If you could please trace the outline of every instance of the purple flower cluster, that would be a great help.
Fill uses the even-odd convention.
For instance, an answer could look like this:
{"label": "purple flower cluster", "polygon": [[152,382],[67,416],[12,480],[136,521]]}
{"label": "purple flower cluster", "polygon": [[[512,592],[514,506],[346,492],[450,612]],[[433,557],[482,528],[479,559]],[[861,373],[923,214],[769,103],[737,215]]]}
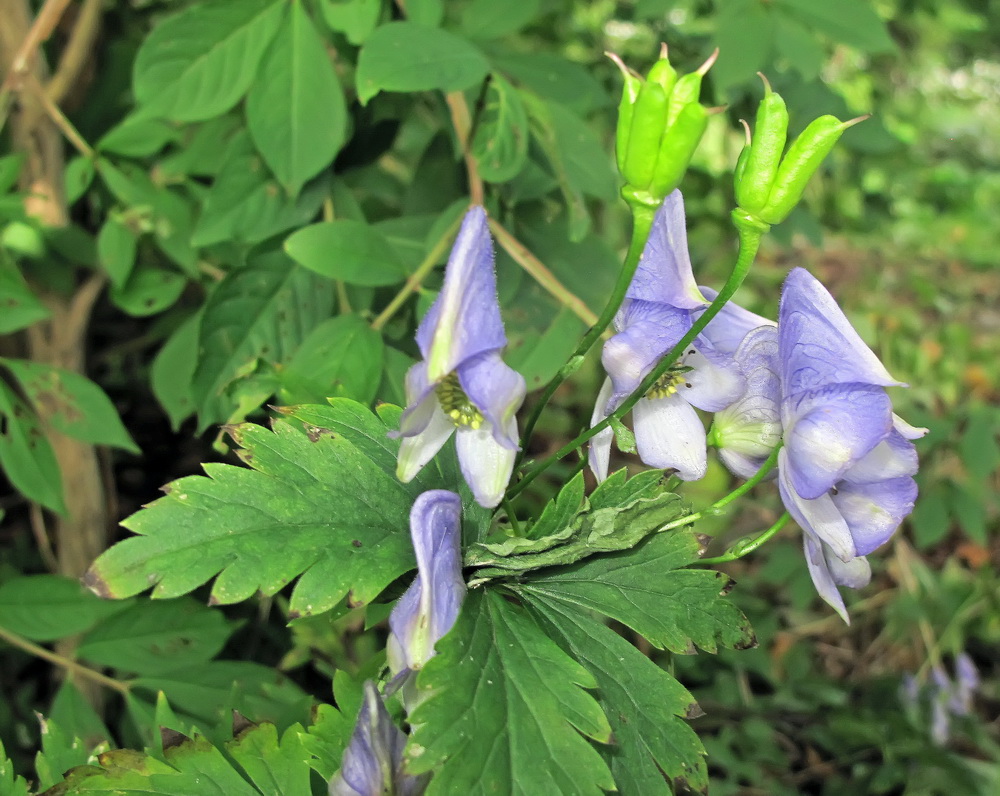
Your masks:
{"label": "purple flower cluster", "polygon": [[901,691],[902,701],[914,712],[921,712],[925,697],[930,710],[930,733],[934,742],[942,746],[948,742],[953,718],[967,716],[972,712],[974,696],[980,685],[979,671],[968,654],[963,651],[955,656],[954,681],[939,663],[932,668],[930,682],[922,689],[915,676],[908,674],[904,675]]}
{"label": "purple flower cluster", "polygon": [[[885,387],[900,386],[861,339],[826,289],[803,268],[790,272],[783,289],[777,326],[729,302],[632,411],[639,458],[650,466],[674,469],[683,480],[699,479],[705,472],[707,439],[719,448],[722,460],[737,476],[750,478],[780,443],[777,481],[784,505],[803,530],[807,565],[819,595],[849,621],[838,586],[857,588],[867,584],[872,574],[865,556],[886,542],[914,506],[917,459],[912,440],[926,433],[895,416]],[[594,423],[613,412],[690,328],[714,292],[696,286],[687,249],[682,198],[676,191],[665,199],[615,325],[618,333],[605,344],[602,358],[608,377],[594,411]],[[590,449],[590,465],[599,480],[607,476],[612,433],[610,428],[595,436]],[[717,413],[709,438],[695,408]]]}

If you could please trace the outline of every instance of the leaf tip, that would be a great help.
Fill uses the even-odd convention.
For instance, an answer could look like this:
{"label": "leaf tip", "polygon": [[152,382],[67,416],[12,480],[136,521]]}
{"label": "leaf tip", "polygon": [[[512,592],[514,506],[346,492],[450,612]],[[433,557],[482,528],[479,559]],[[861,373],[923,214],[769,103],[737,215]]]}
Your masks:
{"label": "leaf tip", "polygon": [[93,565],[84,575],[81,579],[81,584],[102,599],[116,599],[116,595],[112,591],[110,587],[104,579],[98,573]]}

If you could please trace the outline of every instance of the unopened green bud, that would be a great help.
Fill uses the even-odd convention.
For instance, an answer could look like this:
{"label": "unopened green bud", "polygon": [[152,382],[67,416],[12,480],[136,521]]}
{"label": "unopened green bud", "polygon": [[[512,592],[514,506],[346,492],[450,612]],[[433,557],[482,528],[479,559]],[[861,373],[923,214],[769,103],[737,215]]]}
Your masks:
{"label": "unopened green bud", "polygon": [[758,214],[759,218],[766,223],[773,224],[784,220],[801,198],[808,182],[847,128],[867,118],[867,116],[843,122],[832,116],[826,115],[811,122],[790,146],[778,169],[766,205]]}
{"label": "unopened green bud", "polygon": [[661,143],[650,192],[658,196],[665,196],[678,186],[701,139],[707,126],[709,112],[700,104],[696,102],[685,106],[675,122],[669,128]]}
{"label": "unopened green bud", "polygon": [[647,188],[651,180],[661,142],[666,128],[664,122],[668,100],[667,96],[660,84],[647,82],[642,85],[634,107],[630,131],[622,173],[628,183],[640,188]]}
{"label": "unopened green bud", "polygon": [[664,42],[661,46],[660,57],[647,74],[647,82],[657,83],[663,88],[665,93],[669,96],[678,80],[677,72],[669,62],[668,57],[667,45]]}
{"label": "unopened green bud", "polygon": [[765,77],[761,74],[765,87],[765,94],[758,107],[755,129],[743,173],[736,186],[736,197],[738,205],[750,212],[759,213],[766,205],[780,165],[786,141],[788,122],[788,112],[784,101],[779,94],[773,92]]}

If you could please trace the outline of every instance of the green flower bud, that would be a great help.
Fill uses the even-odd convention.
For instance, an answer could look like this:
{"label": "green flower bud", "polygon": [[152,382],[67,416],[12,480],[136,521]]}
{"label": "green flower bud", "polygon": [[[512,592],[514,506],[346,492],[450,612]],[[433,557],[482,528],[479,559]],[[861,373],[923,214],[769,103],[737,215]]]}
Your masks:
{"label": "green flower bud", "polygon": [[765,95],[759,106],[752,141],[747,127],[748,139],[734,172],[734,187],[739,214],[753,218],[765,224],[774,224],[784,220],[801,198],[808,182],[847,127],[862,121],[867,115],[844,123],[829,114],[816,119],[794,140],[782,157],[787,135],[788,113],[783,99],[773,91],[762,74],[765,85]]}
{"label": "green flower bud", "polygon": [[645,195],[647,201],[657,202],[677,187],[705,130],[708,113],[698,102],[702,78],[717,57],[718,50],[694,73],[680,77],[670,64],[667,55],[667,48],[663,44],[659,59],[648,72],[645,81],[626,67],[617,55],[609,54],[622,71],[625,81],[616,134],[616,157],[619,170],[627,182],[624,193]]}

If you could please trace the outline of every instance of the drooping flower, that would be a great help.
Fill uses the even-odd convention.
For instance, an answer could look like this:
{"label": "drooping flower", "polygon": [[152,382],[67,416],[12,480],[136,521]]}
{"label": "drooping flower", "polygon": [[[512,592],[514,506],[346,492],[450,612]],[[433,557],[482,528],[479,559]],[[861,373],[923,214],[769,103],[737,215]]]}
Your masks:
{"label": "drooping flower", "polygon": [[[625,299],[614,321],[617,334],[605,343],[601,360],[609,376],[599,393],[592,420],[592,426],[614,411],[634,390],[670,349],[686,334],[708,303],[693,277],[687,243],[683,198],[677,189],[667,196],[656,214],[648,240]],[[637,449],[641,461],[653,467],[675,469],[683,480],[696,480],[704,475],[707,464],[705,428],[694,407],[707,411],[719,411],[734,401],[744,390],[744,378],[732,358],[735,348],[731,343],[735,333],[728,324],[744,320],[735,308],[719,314],[680,356],[674,366],[635,405],[632,412]],[[613,431],[607,428],[592,439],[589,455],[590,465],[599,481],[607,477]]]}
{"label": "drooping flower", "polygon": [[797,268],[788,275],[782,295],[777,328],[757,328],[746,335],[735,357],[745,374],[748,388],[741,398],[716,415],[711,434],[725,464],[736,474],[747,479],[756,472],[780,440],[784,443],[778,457],[778,485],[785,507],[803,530],[807,566],[820,596],[849,622],[839,587],[860,588],[868,584],[872,572],[865,556],[887,541],[912,509],[916,496],[917,456],[912,441],[927,432],[909,425],[894,414],[885,387],[899,385],[854,330],[830,294],[805,269]]}
{"label": "drooping flower", "polygon": [[431,490],[421,494],[414,503],[410,515],[411,535],[417,560],[417,576],[394,608],[389,619],[390,633],[387,645],[388,663],[392,674],[398,676],[421,668],[434,654],[434,645],[454,626],[467,590],[462,574],[461,527],[462,502],[458,494],[444,490]]}
{"label": "drooping flower", "polygon": [[341,768],[329,784],[329,796],[383,796],[388,793],[400,796],[418,796],[425,790],[427,779],[406,774],[403,770],[403,753],[406,743],[406,736],[393,722],[374,684],[367,680],[363,687],[363,699],[354,731],[342,758]]}
{"label": "drooping flower", "polygon": [[407,405],[395,436],[402,437],[396,475],[405,483],[413,479],[457,429],[456,446],[462,474],[480,505],[491,508],[499,504],[509,480],[519,443],[515,416],[527,392],[523,377],[503,362],[500,353],[507,343],[498,303],[492,244],[485,210],[477,205],[466,213],[447,265],[443,289],[417,329],[416,339],[423,359],[410,368],[406,378]]}
{"label": "drooping flower", "polygon": [[787,277],[779,307],[778,346],[781,374],[781,417],[784,445],[779,455],[779,487],[784,504],[804,532],[807,564],[819,594],[848,621],[847,613],[837,586],[859,588],[870,581],[870,569],[865,556],[886,542],[913,508],[917,490],[913,476],[918,468],[913,440],[927,431],[911,427],[893,414],[885,386],[906,386],[894,380],[850,324],[828,291],[804,269],[796,268]]}

